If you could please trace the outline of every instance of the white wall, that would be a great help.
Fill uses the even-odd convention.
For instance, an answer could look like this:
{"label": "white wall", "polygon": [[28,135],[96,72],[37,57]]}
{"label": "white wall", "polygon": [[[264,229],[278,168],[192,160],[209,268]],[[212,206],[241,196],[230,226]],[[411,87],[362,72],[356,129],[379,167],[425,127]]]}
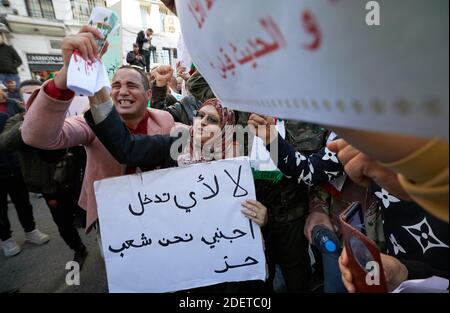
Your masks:
{"label": "white wall", "polygon": [[161,28],[161,19],[158,5],[152,4],[151,6],[150,15],[150,19],[149,24],[151,29],[152,28],[155,33],[159,33],[163,31]]}
{"label": "white wall", "polygon": [[10,0],[11,5],[9,6],[11,7],[7,8],[0,4],[0,13],[5,13],[12,14],[12,11],[14,8],[18,10],[18,14],[22,16],[28,16],[25,3],[25,0]]}
{"label": "white wall", "polygon": [[122,19],[123,27],[128,27],[142,29],[142,22],[139,2],[136,0],[125,0],[127,1],[122,1]]}

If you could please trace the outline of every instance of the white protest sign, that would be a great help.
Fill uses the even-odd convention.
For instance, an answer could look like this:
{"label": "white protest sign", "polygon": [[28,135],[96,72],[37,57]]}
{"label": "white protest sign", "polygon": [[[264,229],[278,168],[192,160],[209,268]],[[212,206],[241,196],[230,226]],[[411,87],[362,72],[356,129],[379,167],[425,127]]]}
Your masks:
{"label": "white protest sign", "polygon": [[244,217],[240,210],[242,201],[255,198],[254,184],[248,161],[244,159],[232,159],[180,168],[167,169],[101,180],[94,183],[109,288],[109,292],[169,292],[230,281],[257,280],[266,280],[265,259],[259,226]]}
{"label": "white protest sign", "polygon": [[89,98],[87,97],[75,96],[70,105],[68,111],[67,116],[72,116],[83,115],[83,114],[89,107]]}
{"label": "white protest sign", "polygon": [[263,0],[232,1],[226,0],[177,0],[176,4],[185,43],[196,66],[225,105],[243,111],[256,112],[288,119],[296,119],[331,125],[387,132],[448,137],[449,87],[448,0],[379,0],[380,25],[371,25],[365,18],[377,14],[376,9],[365,8],[368,1],[354,0],[287,0],[283,1]]}

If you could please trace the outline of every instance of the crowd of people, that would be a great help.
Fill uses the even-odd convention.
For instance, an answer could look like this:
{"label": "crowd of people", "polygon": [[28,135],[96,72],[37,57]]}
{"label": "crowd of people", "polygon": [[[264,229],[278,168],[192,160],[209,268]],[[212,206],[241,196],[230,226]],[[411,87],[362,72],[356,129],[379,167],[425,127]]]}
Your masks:
{"label": "crowd of people", "polygon": [[[64,38],[61,46],[65,64],[56,76],[42,84],[37,81],[23,81],[17,91],[14,79],[5,81],[7,91],[0,91],[0,171],[1,175],[0,230],[3,252],[7,257],[20,253],[20,247],[13,241],[7,214],[7,193],[15,206],[28,241],[43,245],[50,237],[39,231],[34,223],[27,191],[42,194],[64,241],[74,252],[74,260],[82,263],[88,254],[74,225],[78,205],[86,211],[85,231],[95,230],[100,236],[93,182],[105,178],[248,155],[254,138],[238,138],[233,131],[233,125],[246,126],[252,135],[261,139],[282,175],[276,178],[255,177],[256,199],[247,201],[241,208],[242,214],[261,226],[269,275],[267,281],[241,287],[227,285],[218,291],[246,291],[250,290],[300,292],[357,292],[348,252],[343,243],[339,215],[352,203],[358,200],[363,206],[365,233],[379,248],[388,291],[392,291],[404,281],[435,276],[448,278],[448,142],[440,139],[428,139],[339,128],[285,119],[285,137],[276,130],[277,118],[249,112],[238,112],[224,107],[199,71],[189,72],[178,62],[175,77],[174,70],[165,64],[150,69],[149,56],[154,47],[151,43],[152,29],[140,33],[132,51],[127,56],[128,66],[121,66],[112,79],[112,92],[102,89],[89,99],[90,108],[83,116],[65,117],[75,95],[66,85],[68,64],[73,51],[98,51],[93,41],[77,40],[82,37],[101,39],[99,33],[91,26],[84,26],[77,35]],[[316,239],[318,226],[336,236],[336,250],[324,251]],[[180,138],[180,134],[186,134],[183,149],[174,156],[172,146]],[[32,93],[31,99],[23,106],[23,93]],[[74,172],[57,174],[61,166]],[[96,55],[82,55],[86,59],[95,60]],[[315,265],[311,262],[310,247],[315,257]],[[176,11],[170,1],[166,1],[172,10]],[[174,94],[184,96],[177,100]]]}

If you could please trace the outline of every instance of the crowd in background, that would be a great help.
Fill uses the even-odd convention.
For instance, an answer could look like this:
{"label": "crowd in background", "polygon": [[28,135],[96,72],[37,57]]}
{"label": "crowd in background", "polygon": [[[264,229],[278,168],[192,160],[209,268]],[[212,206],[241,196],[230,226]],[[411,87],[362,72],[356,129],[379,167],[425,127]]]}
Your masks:
{"label": "crowd in background", "polygon": [[[67,89],[67,62],[55,77],[43,82],[32,80],[19,82],[16,69],[21,62],[13,48],[0,41],[0,76],[4,90],[0,90],[0,233],[2,252],[10,258],[22,250],[14,239],[8,217],[8,194],[17,212],[28,241],[40,245],[51,239],[36,227],[28,192],[40,194],[45,200],[61,236],[68,247],[74,251],[74,260],[82,264],[88,255],[74,222],[81,217],[83,229],[98,231],[98,219],[93,184],[95,180],[145,171],[250,155],[254,135],[259,137],[270,152],[272,144],[278,146],[277,156],[271,155],[282,175],[274,177],[254,177],[257,201],[248,201],[242,208],[242,213],[262,227],[269,276],[266,282],[252,282],[248,284],[222,284],[214,290],[220,291],[355,292],[355,285],[347,251],[343,247],[341,223],[338,216],[354,201],[361,203],[364,214],[365,234],[378,245],[389,292],[406,280],[437,276],[448,278],[448,142],[438,139],[427,139],[330,127],[300,121],[284,120],[285,136],[281,136],[274,128],[279,119],[249,112],[240,112],[223,107],[206,80],[194,67],[188,69],[180,62],[175,70],[165,64],[151,68],[150,55],[155,48],[151,43],[153,31],[149,29],[139,33],[135,44],[127,56],[128,66],[121,67],[114,75],[111,94],[102,89],[90,102],[90,109],[83,116],[65,117],[75,93]],[[65,61],[86,42],[76,38],[100,36],[90,27],[84,26],[78,35],[64,38],[62,48]],[[187,149],[174,158],[170,154],[170,146],[178,138],[169,136],[173,126],[189,133]],[[228,130],[238,124],[249,128],[252,136],[241,140]],[[323,233],[335,246],[323,246]],[[24,103],[24,94],[33,94],[28,102]],[[87,59],[94,59],[96,55],[83,55]],[[219,133],[211,139],[209,132]]]}

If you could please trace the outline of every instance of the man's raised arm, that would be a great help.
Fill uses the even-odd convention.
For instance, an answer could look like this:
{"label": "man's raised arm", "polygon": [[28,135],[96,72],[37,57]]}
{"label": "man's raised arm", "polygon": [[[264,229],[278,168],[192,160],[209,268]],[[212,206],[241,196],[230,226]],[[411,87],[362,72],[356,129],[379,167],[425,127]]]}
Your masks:
{"label": "man's raised arm", "polygon": [[22,136],[25,143],[32,146],[45,149],[57,149],[90,143],[96,137],[85,122],[82,116],[66,118],[66,114],[74,97],[74,93],[67,89],[67,73],[70,60],[74,51],[77,50],[84,59],[94,61],[99,58],[98,49],[96,42],[97,39],[103,39],[103,35],[98,30],[93,27],[87,26],[83,26],[77,35],[64,37],[61,48],[64,60],[64,66],[55,77],[34,93],[27,103],[28,110],[22,128]]}

